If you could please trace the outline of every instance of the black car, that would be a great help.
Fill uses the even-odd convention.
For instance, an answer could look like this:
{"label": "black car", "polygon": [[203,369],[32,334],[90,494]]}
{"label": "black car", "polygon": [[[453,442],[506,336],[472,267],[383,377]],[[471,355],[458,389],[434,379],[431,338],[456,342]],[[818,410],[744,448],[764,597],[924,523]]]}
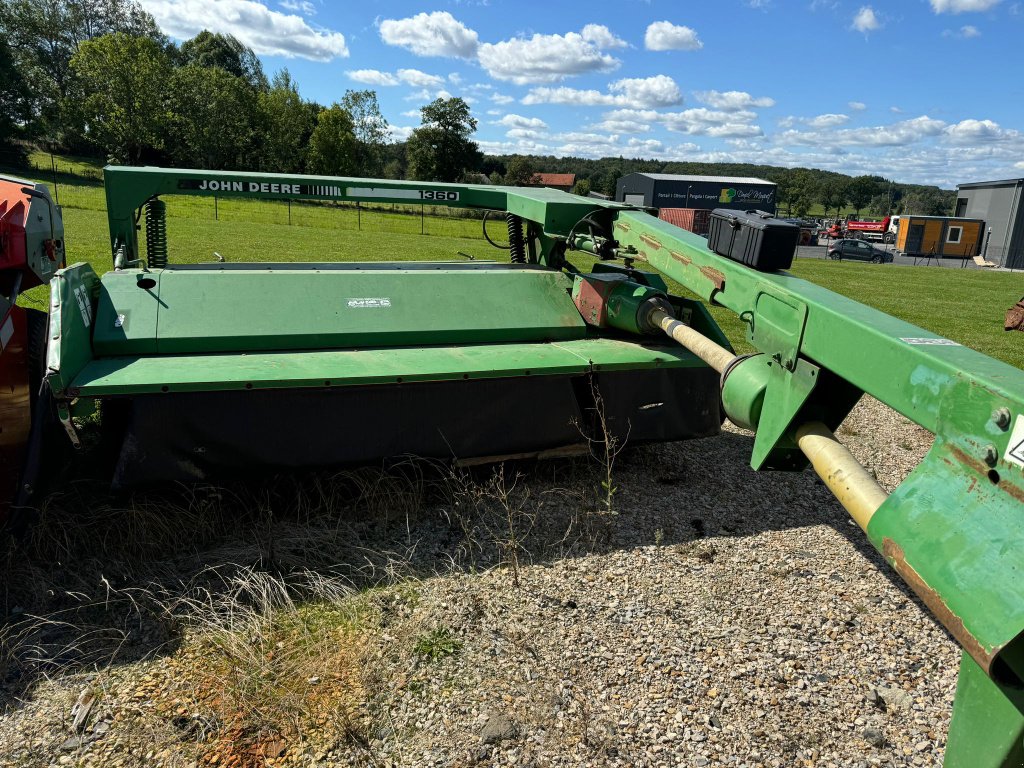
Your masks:
{"label": "black car", "polygon": [[865,241],[854,239],[840,239],[831,244],[827,250],[828,258],[836,260],[846,259],[868,261],[875,263],[889,263],[893,261],[893,256],[891,252],[873,246]]}

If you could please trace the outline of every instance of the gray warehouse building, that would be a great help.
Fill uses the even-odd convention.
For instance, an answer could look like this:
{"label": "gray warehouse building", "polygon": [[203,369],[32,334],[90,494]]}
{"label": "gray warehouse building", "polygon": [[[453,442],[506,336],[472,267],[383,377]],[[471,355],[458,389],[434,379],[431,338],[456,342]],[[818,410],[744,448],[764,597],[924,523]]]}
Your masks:
{"label": "gray warehouse building", "polygon": [[633,204],[663,208],[692,208],[703,209],[726,208],[741,210],[761,210],[774,214],[776,210],[776,185],[770,181],[749,177],[724,177],[651,173],[631,173],[620,178],[616,185],[616,200]]}
{"label": "gray warehouse building", "polygon": [[1024,195],[1024,178],[962,184],[958,185],[955,216],[982,219],[985,223],[981,253],[989,260],[1013,269],[1024,268],[1024,205],[1021,200]]}

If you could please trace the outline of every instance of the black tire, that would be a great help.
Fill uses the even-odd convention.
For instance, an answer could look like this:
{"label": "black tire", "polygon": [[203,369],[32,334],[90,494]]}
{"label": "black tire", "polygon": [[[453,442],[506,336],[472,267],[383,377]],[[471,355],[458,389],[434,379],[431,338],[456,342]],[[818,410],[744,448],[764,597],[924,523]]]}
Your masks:
{"label": "black tire", "polygon": [[874,255],[871,260],[871,263],[878,264],[882,263],[882,257],[878,255]]}
{"label": "black tire", "polygon": [[841,256],[837,253],[831,253],[827,256],[832,260],[840,260]]}
{"label": "black tire", "polygon": [[895,242],[895,235],[892,233],[886,233],[883,237],[883,243],[887,244],[891,244]]}
{"label": "black tire", "polygon": [[26,307],[26,324],[28,341],[27,346],[27,359],[29,371],[30,400],[34,410],[37,406],[37,401],[42,383],[46,373],[47,334],[49,317],[46,312]]}

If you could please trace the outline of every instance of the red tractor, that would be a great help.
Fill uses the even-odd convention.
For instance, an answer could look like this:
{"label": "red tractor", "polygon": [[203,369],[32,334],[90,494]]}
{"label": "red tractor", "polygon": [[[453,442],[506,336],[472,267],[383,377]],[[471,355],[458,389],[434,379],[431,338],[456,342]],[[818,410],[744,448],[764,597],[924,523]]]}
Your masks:
{"label": "red tractor", "polygon": [[60,211],[43,185],[15,178],[0,176],[0,527],[7,518],[9,500],[31,490],[23,487],[26,467],[34,459],[25,455],[31,429],[42,429],[43,415],[36,402],[46,369],[47,312],[16,305],[18,296],[26,290],[48,283],[56,271],[65,266],[63,223]]}

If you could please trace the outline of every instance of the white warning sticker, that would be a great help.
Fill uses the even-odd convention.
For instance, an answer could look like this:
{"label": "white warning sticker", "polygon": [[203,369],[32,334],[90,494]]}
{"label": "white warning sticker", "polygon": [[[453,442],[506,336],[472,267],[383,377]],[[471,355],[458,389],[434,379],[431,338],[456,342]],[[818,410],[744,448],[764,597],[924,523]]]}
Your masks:
{"label": "white warning sticker", "polygon": [[960,344],[951,340],[943,338],[921,337],[904,337],[900,339],[908,344],[917,345],[957,346],[963,346]]}
{"label": "white warning sticker", "polygon": [[1024,414],[1018,414],[1016,418],[1003,459],[1008,462],[1019,466],[1024,467]]}
{"label": "white warning sticker", "polygon": [[382,297],[372,297],[368,298],[351,298],[346,301],[349,308],[387,308],[391,307],[391,302],[390,298]]}

